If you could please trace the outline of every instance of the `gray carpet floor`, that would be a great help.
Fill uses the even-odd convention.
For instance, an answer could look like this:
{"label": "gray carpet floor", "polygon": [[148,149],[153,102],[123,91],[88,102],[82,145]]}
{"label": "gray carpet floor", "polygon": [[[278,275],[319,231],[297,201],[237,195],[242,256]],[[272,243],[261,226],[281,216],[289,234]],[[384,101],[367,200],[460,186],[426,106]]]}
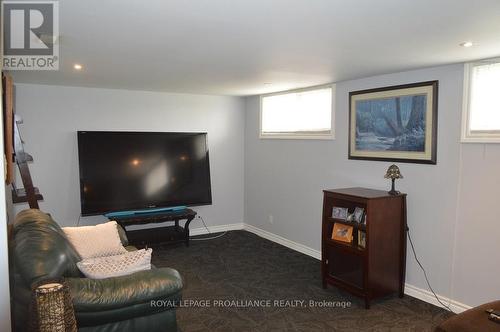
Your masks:
{"label": "gray carpet floor", "polygon": [[[177,310],[178,323],[182,332],[203,331],[411,331],[432,331],[434,327],[451,315],[437,307],[408,296],[400,299],[396,295],[372,302],[372,308],[365,311],[363,300],[330,286],[326,290],[321,287],[320,261],[245,231],[232,231],[217,239],[205,241],[191,241],[190,247],[179,246],[165,246],[154,248],[152,262],[159,267],[171,267],[177,269],[183,277],[185,286],[183,292],[184,306]],[[329,305],[334,307],[321,307],[321,305]]]}

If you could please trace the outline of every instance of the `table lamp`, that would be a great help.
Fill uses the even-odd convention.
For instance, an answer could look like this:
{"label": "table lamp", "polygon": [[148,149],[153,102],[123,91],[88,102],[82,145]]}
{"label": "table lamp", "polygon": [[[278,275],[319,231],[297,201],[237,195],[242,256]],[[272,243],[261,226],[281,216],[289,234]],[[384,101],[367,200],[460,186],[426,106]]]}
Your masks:
{"label": "table lamp", "polygon": [[384,178],[391,179],[392,183],[391,189],[388,193],[391,195],[396,195],[400,194],[400,192],[395,190],[395,180],[398,179],[402,179],[403,177],[398,166],[394,164],[390,166],[389,167],[384,177]]}

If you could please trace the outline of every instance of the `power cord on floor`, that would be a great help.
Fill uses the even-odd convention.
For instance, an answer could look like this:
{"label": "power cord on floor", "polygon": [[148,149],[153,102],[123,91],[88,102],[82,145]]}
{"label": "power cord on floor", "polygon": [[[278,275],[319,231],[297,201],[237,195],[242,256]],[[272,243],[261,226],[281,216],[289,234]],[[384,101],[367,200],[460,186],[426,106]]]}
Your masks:
{"label": "power cord on floor", "polygon": [[455,314],[448,305],[444,304],[439,298],[433,289],[428,279],[426,271],[421,263],[417,257],[416,251],[411,237],[409,228],[407,225],[407,231],[408,237],[414,257],[417,263],[423,272],[426,282],[430,290],[436,299],[445,309],[454,314]]}
{"label": "power cord on floor", "polygon": [[[216,239],[221,237],[227,234],[227,231],[226,231],[221,234],[213,237],[203,238],[196,238],[190,237],[190,240],[195,241],[200,241]],[[209,235],[212,234],[208,227],[207,226],[202,216],[198,215],[198,217],[202,222]]]}

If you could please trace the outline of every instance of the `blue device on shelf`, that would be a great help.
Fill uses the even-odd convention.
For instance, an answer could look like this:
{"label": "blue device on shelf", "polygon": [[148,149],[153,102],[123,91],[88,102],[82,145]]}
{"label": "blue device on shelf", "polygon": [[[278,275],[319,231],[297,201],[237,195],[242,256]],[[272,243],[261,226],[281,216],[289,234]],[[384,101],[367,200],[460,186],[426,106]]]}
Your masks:
{"label": "blue device on shelf", "polygon": [[172,212],[181,211],[187,209],[187,206],[177,206],[173,207],[157,208],[153,209],[133,210],[126,211],[112,212],[103,215],[108,218],[119,217],[124,217],[137,215],[144,214],[151,214],[165,212]]}

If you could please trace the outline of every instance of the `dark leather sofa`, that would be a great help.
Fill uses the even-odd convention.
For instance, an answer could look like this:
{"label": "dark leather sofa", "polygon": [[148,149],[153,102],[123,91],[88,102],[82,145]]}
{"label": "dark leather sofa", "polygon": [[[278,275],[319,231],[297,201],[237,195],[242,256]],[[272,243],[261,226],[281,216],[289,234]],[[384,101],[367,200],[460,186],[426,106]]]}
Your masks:
{"label": "dark leather sofa", "polygon": [[[11,290],[15,331],[24,331],[28,329],[29,306],[31,299],[31,285],[36,282],[63,277],[70,289],[79,331],[177,331],[175,308],[151,305],[151,301],[160,300],[171,303],[181,299],[182,279],[176,270],[168,268],[161,268],[137,272],[131,275],[97,280],[85,278],[79,271],[76,265],[80,258],[65,236],[63,231],[51,217],[39,210],[32,209],[23,211],[17,215],[10,236]],[[127,247],[127,239],[122,229],[120,235],[123,244]],[[131,251],[135,248],[126,247]]]}

